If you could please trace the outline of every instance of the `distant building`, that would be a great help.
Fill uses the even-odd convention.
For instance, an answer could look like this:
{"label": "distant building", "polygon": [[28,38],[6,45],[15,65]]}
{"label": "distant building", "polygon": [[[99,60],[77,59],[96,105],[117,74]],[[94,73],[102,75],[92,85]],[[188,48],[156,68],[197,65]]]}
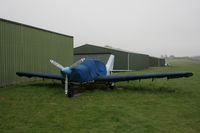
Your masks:
{"label": "distant building", "polygon": [[152,67],[160,67],[165,66],[165,59],[164,58],[160,58],[149,56],[149,66]]}
{"label": "distant building", "polygon": [[165,62],[164,59],[156,58],[157,57],[152,57],[148,55],[144,54],[136,53],[131,52],[122,50],[121,49],[117,49],[110,47],[106,47],[96,46],[88,44],[87,44],[74,48],[74,59],[75,61],[81,58],[82,57],[91,57],[95,58],[100,59],[100,55],[101,56],[101,60],[105,60],[106,59],[102,59],[105,56],[111,54],[115,55],[115,59],[114,68],[116,70],[139,70],[144,69],[149,67],[153,67],[164,66]]}

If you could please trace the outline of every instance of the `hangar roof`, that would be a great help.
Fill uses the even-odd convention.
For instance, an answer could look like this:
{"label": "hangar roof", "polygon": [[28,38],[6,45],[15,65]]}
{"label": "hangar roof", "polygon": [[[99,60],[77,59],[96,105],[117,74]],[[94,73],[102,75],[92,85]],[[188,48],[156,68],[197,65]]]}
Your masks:
{"label": "hangar roof", "polygon": [[11,23],[23,26],[28,27],[35,29],[36,29],[48,32],[60,35],[68,37],[73,38],[73,36],[67,35],[60,33],[48,30],[40,28],[33,26],[32,26],[25,24],[13,21],[1,18],[0,17],[0,21],[8,22]]}
{"label": "hangar roof", "polygon": [[85,46],[97,47],[101,48],[108,49],[121,52],[130,53],[135,54],[148,55],[146,54],[137,53],[126,50],[120,49],[121,48],[116,48],[109,46],[100,46],[88,44],[83,44],[85,45],[82,45],[74,48],[77,48]]}

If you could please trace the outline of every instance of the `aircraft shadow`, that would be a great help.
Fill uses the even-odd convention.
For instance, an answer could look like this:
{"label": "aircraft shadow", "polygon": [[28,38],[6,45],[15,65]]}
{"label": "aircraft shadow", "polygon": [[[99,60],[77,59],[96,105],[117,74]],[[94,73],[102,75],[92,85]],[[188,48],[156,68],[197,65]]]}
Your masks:
{"label": "aircraft shadow", "polygon": [[81,92],[88,91],[94,91],[98,90],[105,91],[129,91],[133,92],[146,93],[177,93],[178,91],[178,89],[176,88],[167,87],[163,86],[134,86],[130,85],[124,86],[117,86],[113,89],[110,89],[108,86],[104,85],[90,85],[86,86],[78,87],[79,90],[81,90]]}
{"label": "aircraft shadow", "polygon": [[132,86],[124,87],[123,85],[123,89],[126,90],[135,92],[148,93],[176,93],[177,91],[177,89],[175,88],[163,87],[165,86],[154,87],[140,86],[139,87],[137,86],[138,87]]}
{"label": "aircraft shadow", "polygon": [[[107,86],[102,84],[91,84],[91,85],[73,86],[75,93],[76,94],[74,95],[83,93],[87,91],[91,92],[96,91],[127,91],[141,93],[177,93],[178,91],[178,89],[177,88],[173,88],[164,86],[136,86],[132,85],[122,86],[117,86],[113,89],[111,89]],[[42,83],[33,83],[27,84],[31,87],[39,88],[40,90],[41,88],[48,89],[59,89],[64,92],[64,85],[60,83],[54,82],[56,83],[44,83],[40,82]],[[19,87],[27,87],[27,85],[22,85]]]}
{"label": "aircraft shadow", "polygon": [[54,82],[52,83],[48,82],[50,83],[46,83],[40,82],[42,83],[31,83],[20,85],[20,87],[30,87],[39,88],[39,89],[43,88],[46,89],[44,88],[49,89],[64,89],[64,85],[60,83],[55,82],[54,84]]}

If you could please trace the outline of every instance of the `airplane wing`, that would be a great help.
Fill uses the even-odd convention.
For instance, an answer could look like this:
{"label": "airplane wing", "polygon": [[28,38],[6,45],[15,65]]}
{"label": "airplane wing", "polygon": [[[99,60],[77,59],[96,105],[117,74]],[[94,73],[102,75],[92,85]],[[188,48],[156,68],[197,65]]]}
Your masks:
{"label": "airplane wing", "polygon": [[189,72],[166,72],[162,73],[157,73],[141,74],[137,74],[121,75],[117,75],[101,76],[96,78],[95,81],[98,82],[118,82],[122,81],[137,80],[146,79],[153,78],[151,79],[158,78],[164,78],[171,79],[175,78],[188,77],[193,75],[193,73]]}
{"label": "airplane wing", "polygon": [[51,79],[62,80],[66,79],[61,75],[52,74],[46,73],[40,73],[36,72],[38,73],[34,72],[16,72],[16,76],[17,75],[21,77],[23,76],[26,77],[30,78],[35,77],[44,78]]}

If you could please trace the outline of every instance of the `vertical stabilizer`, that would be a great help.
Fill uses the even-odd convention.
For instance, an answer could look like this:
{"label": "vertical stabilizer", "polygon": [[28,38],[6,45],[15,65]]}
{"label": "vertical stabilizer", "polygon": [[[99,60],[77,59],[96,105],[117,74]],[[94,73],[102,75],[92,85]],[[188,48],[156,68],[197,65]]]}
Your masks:
{"label": "vertical stabilizer", "polygon": [[114,63],[114,55],[111,54],[108,60],[106,65],[107,75],[111,75],[113,69]]}

